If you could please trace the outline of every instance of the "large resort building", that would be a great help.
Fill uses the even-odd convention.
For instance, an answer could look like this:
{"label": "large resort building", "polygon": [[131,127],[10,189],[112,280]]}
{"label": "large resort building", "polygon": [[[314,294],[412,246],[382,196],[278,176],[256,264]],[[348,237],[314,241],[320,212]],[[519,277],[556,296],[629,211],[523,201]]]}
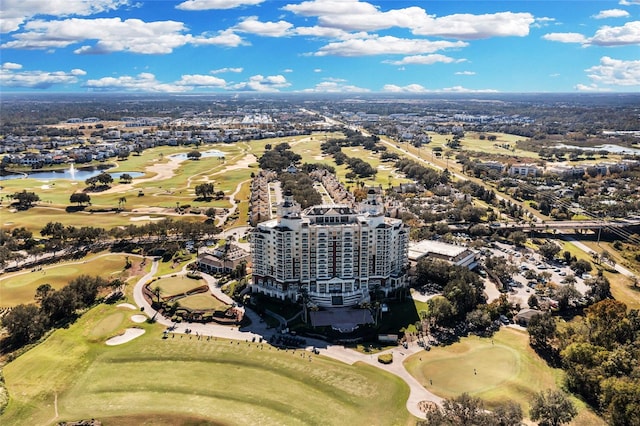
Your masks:
{"label": "large resort building", "polygon": [[321,205],[310,207],[302,211],[290,192],[285,193],[283,202],[279,205],[277,218],[258,224],[251,236],[251,245],[253,268],[252,290],[277,298],[296,300],[299,296],[308,297],[310,303],[320,307],[346,307],[368,301],[370,291],[381,291],[387,294],[407,284],[409,234],[401,220],[385,217],[383,206],[374,190],[370,190],[367,199],[355,208],[347,204]]}

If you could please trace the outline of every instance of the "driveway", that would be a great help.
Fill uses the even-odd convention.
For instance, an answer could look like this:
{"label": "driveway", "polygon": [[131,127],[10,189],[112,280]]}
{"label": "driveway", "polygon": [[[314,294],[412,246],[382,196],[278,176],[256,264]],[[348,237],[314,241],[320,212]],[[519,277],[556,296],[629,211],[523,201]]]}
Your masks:
{"label": "driveway", "polygon": [[[363,354],[340,345],[331,345],[322,340],[306,338],[308,346],[306,350],[311,351],[315,347],[320,354],[351,365],[357,362],[362,362],[386,371],[399,377],[409,386],[410,394],[406,404],[407,410],[413,415],[419,418],[424,418],[424,413],[417,407],[420,401],[430,401],[440,404],[442,399],[426,389],[405,370],[403,362],[410,354],[425,350],[413,342],[409,345],[408,349],[401,347],[394,348],[381,353],[393,353],[394,362],[385,366],[377,361],[378,354]],[[275,329],[269,329],[257,314],[249,309],[245,309],[245,313],[251,320],[251,325],[245,328],[224,326],[217,324],[183,323],[176,324],[161,315],[151,307],[144,297],[142,290],[145,284],[153,278],[158,269],[158,261],[156,258],[152,265],[151,271],[139,280],[134,287],[133,294],[136,305],[150,318],[154,318],[156,322],[167,327],[175,326],[172,333],[184,333],[187,328],[194,335],[248,341],[268,340],[275,333]],[[208,285],[213,295],[226,303],[234,303],[231,299],[219,289],[214,278],[207,274],[202,274]],[[186,273],[185,269],[180,273]]]}

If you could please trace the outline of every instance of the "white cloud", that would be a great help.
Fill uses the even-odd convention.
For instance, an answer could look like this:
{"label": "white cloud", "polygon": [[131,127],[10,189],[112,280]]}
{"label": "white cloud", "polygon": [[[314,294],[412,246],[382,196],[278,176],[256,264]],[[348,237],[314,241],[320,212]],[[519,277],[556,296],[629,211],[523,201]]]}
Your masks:
{"label": "white cloud", "polygon": [[76,68],[71,70],[71,74],[77,76],[83,76],[87,74],[86,71],[82,70],[83,69],[78,69]]}
{"label": "white cloud", "polygon": [[23,67],[19,64],[5,62],[0,69],[0,86],[9,87],[17,87],[39,89],[47,89],[55,85],[59,85],[74,84],[78,82],[77,76],[86,74],[83,70],[75,69],[70,72],[60,71],[43,71],[39,70],[33,71],[17,71]]}
{"label": "white cloud", "polygon": [[433,90],[427,89],[422,86],[418,84],[410,84],[405,86],[401,86],[390,84],[388,84],[383,87],[383,91],[387,92],[402,93],[440,93],[444,92],[449,93],[498,93],[498,91],[493,89],[469,89],[462,86],[457,86],[446,88]]}
{"label": "white cloud", "polygon": [[430,91],[418,84],[412,84],[405,86],[401,86],[390,84],[388,84],[383,87],[383,92],[404,93],[423,93]]}
{"label": "white cloud", "polygon": [[242,82],[229,87],[231,90],[246,91],[271,92],[276,92],[280,89],[288,87],[291,85],[284,76],[280,75],[270,76],[254,75],[246,82]]}
{"label": "white cloud", "polygon": [[122,6],[129,4],[129,0],[4,0],[0,12],[0,32],[4,33],[17,30],[21,24],[35,16],[41,15],[63,17],[75,15],[80,16],[87,16],[111,10],[115,10]]}
{"label": "white cloud", "polygon": [[462,62],[466,60],[462,59],[457,59],[449,57],[444,55],[438,54],[432,54],[428,55],[419,55],[409,56],[405,57],[398,61],[384,61],[382,62],[394,65],[407,65],[412,64],[429,65],[437,63],[443,63]]}
{"label": "white cloud", "polygon": [[174,83],[175,84],[180,86],[199,87],[213,87],[222,88],[226,87],[227,83],[225,80],[217,77],[206,75],[182,75],[180,80]]}
{"label": "white cloud", "polygon": [[597,30],[593,37],[588,38],[581,34],[577,33],[550,33],[543,36],[545,40],[567,43],[579,43],[585,46],[595,45],[604,47],[640,44],[640,21],[633,21],[617,27],[603,26]]}
{"label": "white cloud", "polygon": [[373,31],[396,27],[410,29],[415,35],[425,35],[449,37],[461,39],[475,39],[499,36],[526,36],[529,32],[529,28],[535,21],[533,16],[528,13],[520,13],[504,12],[480,15],[460,14],[438,17],[427,14],[425,10],[419,7],[412,7],[382,11],[377,7],[369,3],[356,0],[313,0],[295,4],[286,5],[283,9],[302,16],[311,17],[317,17],[320,26],[341,29],[347,31]]}
{"label": "white cloud", "polygon": [[607,56],[600,58],[600,64],[587,69],[586,71],[589,78],[596,84],[601,84],[615,86],[640,86],[640,60],[632,61],[628,61],[613,59]]}
{"label": "white cloud", "polygon": [[471,89],[460,86],[455,86],[453,87],[441,89],[441,91],[445,92],[466,93],[497,93],[500,91],[493,89]]}
{"label": "white cloud", "polygon": [[417,27],[413,29],[414,34],[421,35],[450,37],[460,39],[477,39],[495,37],[517,36],[523,37],[529,34],[529,28],[535,21],[534,17],[528,13],[499,12],[501,13],[479,15],[465,14],[457,14],[446,16],[439,18],[431,18],[421,24]]}
{"label": "white cloud", "polygon": [[538,17],[534,19],[536,20],[535,21],[531,26],[536,28],[540,28],[548,26],[555,22],[556,20],[555,18],[545,17]]}
{"label": "white cloud", "polygon": [[312,27],[297,27],[294,31],[296,35],[303,36],[317,37],[322,38],[343,39],[347,39],[352,37],[350,33],[341,29],[318,26],[314,26]]}
{"label": "white cloud", "polygon": [[156,78],[154,74],[148,73],[141,73],[136,76],[106,77],[98,79],[92,79],[85,82],[82,87],[96,90],[115,91],[129,91],[152,92],[184,92],[192,89],[191,87],[174,84],[167,84],[159,82]]}
{"label": "white cloud", "polygon": [[294,72],[294,70],[292,69],[287,68],[289,69],[284,69],[283,72],[286,73],[290,73]]}
{"label": "white cloud", "polygon": [[619,4],[622,5],[628,6],[635,5],[640,5],[640,0],[620,0]]}
{"label": "white cloud", "polygon": [[470,71],[462,71],[460,72],[456,72],[455,75],[471,76],[476,75],[476,72]]}
{"label": "white cloud", "polygon": [[615,46],[635,44],[640,44],[640,21],[626,22],[623,26],[615,27],[605,26],[596,31],[595,35],[589,39],[589,44],[601,46]]}
{"label": "white cloud", "polygon": [[236,47],[242,45],[248,45],[249,43],[245,42],[241,37],[234,33],[232,29],[219,31],[216,36],[207,32],[197,36],[187,36],[188,43],[196,46],[205,45],[213,45],[225,47]]}
{"label": "white cloud", "polygon": [[312,88],[303,90],[303,92],[310,93],[360,93],[369,92],[369,89],[363,88],[356,86],[351,85],[343,84],[344,80],[338,79],[328,79],[328,81],[324,81],[318,84]]}
{"label": "white cloud", "polygon": [[431,53],[440,50],[451,48],[458,48],[467,46],[468,44],[462,41],[451,42],[442,40],[438,41],[432,41],[421,39],[406,39],[389,36],[383,36],[381,37],[373,37],[365,39],[354,39],[330,43],[320,48],[314,55],[317,56],[326,56],[330,55],[351,57],[356,56],[378,55],[389,54],[412,54]]}
{"label": "white cloud", "polygon": [[11,62],[6,62],[2,64],[1,69],[4,70],[17,70],[22,68],[22,65],[20,64],[15,63]]}
{"label": "white cloud", "polygon": [[574,88],[579,91],[586,92],[603,92],[612,91],[609,89],[601,88],[599,87],[595,84],[587,85],[581,84],[577,84]]}
{"label": "white cloud", "polygon": [[217,70],[211,70],[210,72],[211,74],[230,73],[228,72],[235,73],[239,73],[243,72],[243,68],[241,67],[232,68],[228,67],[224,67],[226,68],[215,69]]}
{"label": "white cloud", "polygon": [[608,9],[610,10],[606,10],[600,11],[598,14],[591,16],[595,19],[599,19],[616,18],[627,17],[631,15],[626,10],[620,9]]}
{"label": "white cloud", "polygon": [[223,31],[215,35],[204,34],[196,37],[183,32],[187,29],[183,23],[174,21],[165,21],[147,22],[137,19],[104,18],[92,19],[71,18],[66,20],[52,21],[36,20],[28,22],[24,27],[25,31],[13,35],[14,40],[2,44],[1,48],[32,49],[51,49],[60,48],[90,40],[97,40],[96,45],[85,45],[73,51],[78,54],[100,54],[121,51],[146,54],[165,54],[170,53],[176,48],[189,44],[199,45],[204,44],[212,44],[226,46],[237,46],[242,43],[242,39],[231,31]]}
{"label": "white cloud", "polygon": [[322,71],[322,69],[318,68],[317,68],[312,71],[315,73],[321,73]]}
{"label": "white cloud", "polygon": [[579,33],[550,33],[544,35],[543,39],[550,41],[554,41],[564,43],[584,43],[588,40],[585,36]]}
{"label": "white cloud", "polygon": [[243,6],[247,6],[258,5],[266,0],[188,0],[181,3],[176,6],[177,9],[192,11],[211,10],[216,10],[231,9]]}
{"label": "white cloud", "polygon": [[236,30],[242,32],[254,34],[269,37],[280,37],[289,35],[289,31],[294,25],[286,21],[270,22],[260,22],[256,16],[252,16],[245,19],[233,28]]}

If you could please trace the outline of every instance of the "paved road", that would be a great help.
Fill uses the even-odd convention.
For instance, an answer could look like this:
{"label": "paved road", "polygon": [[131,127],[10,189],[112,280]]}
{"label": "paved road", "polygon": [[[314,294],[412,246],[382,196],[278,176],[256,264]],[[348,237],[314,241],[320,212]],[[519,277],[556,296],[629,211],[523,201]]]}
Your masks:
{"label": "paved road", "polygon": [[[366,355],[339,345],[331,345],[321,340],[307,338],[307,350],[311,351],[314,347],[323,355],[351,365],[357,362],[362,362],[386,371],[399,377],[409,386],[410,393],[406,406],[408,411],[413,415],[419,418],[424,418],[424,414],[418,409],[418,402],[427,400],[440,404],[443,399],[428,391],[404,369],[403,361],[410,355],[424,350],[415,343],[411,343],[408,349],[399,347],[388,350],[381,353],[393,353],[394,363],[387,365],[380,364],[377,360],[378,354]],[[251,320],[251,326],[243,328],[225,326],[217,324],[183,323],[175,324],[155,311],[143,296],[142,287],[153,278],[158,269],[158,261],[154,260],[151,271],[139,280],[134,287],[133,294],[135,302],[149,318],[155,318],[156,322],[168,327],[175,326],[174,333],[185,333],[185,329],[190,329],[192,334],[247,341],[263,339],[267,340],[277,331],[268,328],[267,324],[262,321],[256,313],[249,309],[245,309],[245,313]],[[231,299],[219,289],[214,278],[206,274],[202,274],[208,285],[213,295],[226,303],[234,303]],[[186,273],[185,269],[180,273]]]}
{"label": "paved road", "polygon": [[[592,254],[593,250],[584,244],[572,237],[566,234],[562,234],[563,238],[570,242],[583,251],[588,254]],[[634,273],[626,268],[618,264],[614,265],[615,270],[624,275],[631,278],[637,277]]]}

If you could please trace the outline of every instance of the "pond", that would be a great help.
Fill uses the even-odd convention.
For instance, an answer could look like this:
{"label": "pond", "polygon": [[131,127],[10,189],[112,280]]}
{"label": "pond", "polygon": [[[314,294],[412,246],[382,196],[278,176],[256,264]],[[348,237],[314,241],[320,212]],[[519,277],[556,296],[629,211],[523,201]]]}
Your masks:
{"label": "pond", "polygon": [[[28,178],[43,180],[65,179],[77,181],[84,181],[92,177],[96,176],[105,171],[105,169],[96,167],[90,167],[78,169],[77,170],[73,164],[68,168],[63,170],[51,171],[32,171],[24,173],[0,176],[0,180],[8,180]],[[137,178],[142,176],[145,174],[140,172],[122,171],[124,172],[114,172],[108,173],[116,180],[118,180],[122,174],[128,174],[133,178]]]}
{"label": "pond", "polygon": [[[208,150],[206,151],[201,151],[201,158],[214,157],[216,157],[221,158],[225,156],[225,153],[217,150]],[[170,158],[175,159],[186,160],[187,158],[187,153],[181,153],[177,154],[174,154],[170,155]]]}
{"label": "pond", "polygon": [[571,145],[561,144],[556,144],[554,148],[572,149],[576,149],[586,151],[606,151],[610,153],[617,154],[629,154],[640,155],[640,149],[634,148],[629,148],[618,145],[612,144],[606,144],[590,147],[584,147]]}

